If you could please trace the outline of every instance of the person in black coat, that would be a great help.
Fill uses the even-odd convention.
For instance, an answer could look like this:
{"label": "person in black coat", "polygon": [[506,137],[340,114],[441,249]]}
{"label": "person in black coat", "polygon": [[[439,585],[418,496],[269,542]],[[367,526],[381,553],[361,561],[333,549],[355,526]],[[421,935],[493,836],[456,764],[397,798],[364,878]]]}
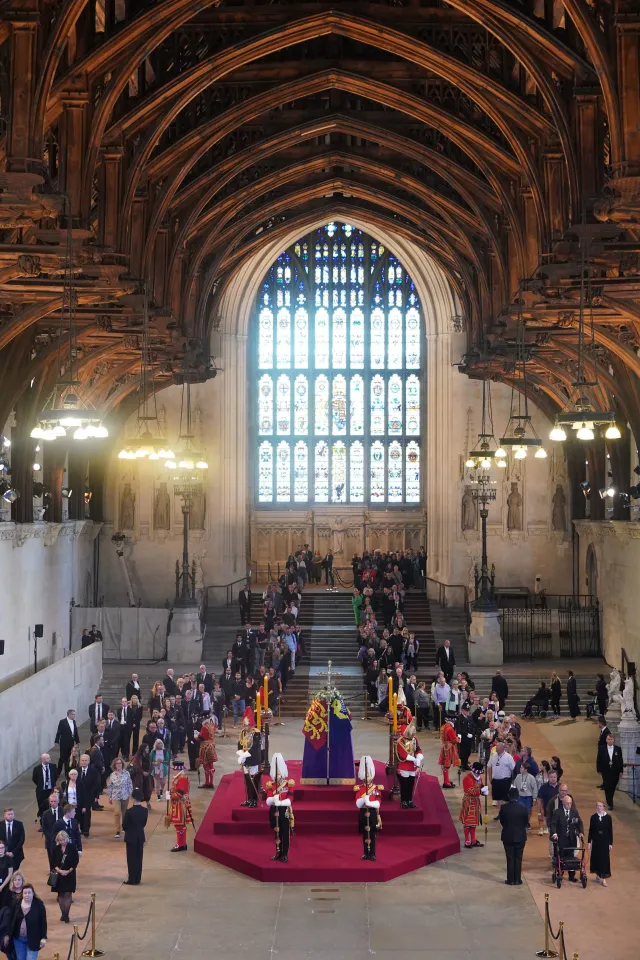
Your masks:
{"label": "person in black coat", "polygon": [[41,763],[35,766],[32,772],[32,781],[35,785],[38,819],[45,812],[48,806],[48,799],[54,789],[58,776],[58,769],[50,761],[50,757],[48,753],[44,753],[41,757]]}
{"label": "person in black coat", "polygon": [[[549,827],[551,840],[557,844],[561,857],[568,851],[574,851],[578,848],[579,840],[584,840],[584,831],[582,819],[574,806],[572,797],[567,793],[562,798],[560,803],[551,818]],[[576,882],[575,871],[569,871],[569,878],[570,882]]]}
{"label": "person in black coat", "polygon": [[529,816],[527,808],[519,802],[519,795],[516,788],[511,787],[508,796],[508,802],[500,807],[499,820],[502,826],[501,838],[505,851],[507,863],[507,878],[504,884],[511,885],[522,885],[521,871],[524,848],[527,838],[527,831]]}
{"label": "person in black coat", "polygon": [[207,671],[205,665],[201,663],[200,669],[196,677],[196,690],[200,684],[203,684],[206,692],[211,693],[213,689],[213,677],[211,673]]}
{"label": "person in black coat", "polygon": [[8,934],[11,940],[17,940],[20,936],[20,929],[24,918],[26,928],[27,949],[36,953],[46,945],[47,935],[47,921],[45,904],[36,895],[32,884],[27,882],[23,885],[21,897],[17,900],[12,909],[8,930]]}
{"label": "person in black coat", "polygon": [[55,827],[62,815],[59,805],[59,795],[56,790],[49,798],[48,803],[48,808],[42,815],[40,822],[45,848],[49,861],[49,867],[52,868],[52,858],[55,845]]}
{"label": "person in black coat", "polygon": [[551,676],[550,684],[551,698],[551,707],[554,717],[560,716],[560,703],[562,692],[562,687],[560,679],[554,671]]}
{"label": "person in black coat", "polygon": [[166,693],[170,697],[174,697],[180,693],[179,689],[174,677],[174,670],[169,667],[167,674],[162,682]]}
{"label": "person in black coat", "polygon": [[57,872],[58,876],[56,887],[56,891],[61,912],[61,918],[63,922],[69,923],[69,913],[72,901],[72,896],[76,889],[76,871],[79,861],[79,851],[69,837],[66,831],[62,830],[57,834],[55,841],[56,845],[53,857],[53,869]]}
{"label": "person in black coat", "polygon": [[65,770],[65,775],[68,776],[69,768],[69,759],[74,746],[80,743],[77,726],[75,720],[76,711],[71,709],[67,711],[66,718],[60,721],[57,730],[55,740],[55,744],[59,745],[60,754],[57,767],[58,767],[58,775],[64,766]]}
{"label": "person in black coat", "polygon": [[436,663],[444,674],[446,682],[449,684],[453,675],[455,664],[455,656],[449,640],[445,640],[444,644],[439,647],[436,656]]}
{"label": "person in black coat", "polygon": [[572,719],[576,719],[580,712],[579,701],[579,697],[577,693],[577,684],[572,670],[569,670],[566,686],[566,693],[570,715]]}
{"label": "person in black coat", "polygon": [[131,701],[132,696],[136,696],[139,702],[142,702],[142,693],[137,672],[133,673],[130,681],[127,682],[125,694],[128,702]]}
{"label": "person in black coat", "polygon": [[605,810],[603,802],[599,800],[596,805],[596,811],[590,819],[588,834],[588,850],[590,854],[590,872],[596,874],[596,881],[601,882],[603,886],[607,886],[606,880],[611,876],[610,853],[613,843],[613,837],[612,818]]}
{"label": "person in black coat", "polygon": [[62,831],[68,835],[71,842],[77,850],[79,854],[82,854],[82,838],[80,828],[76,818],[76,809],[70,804],[66,804],[61,818],[54,824],[53,831],[53,837],[54,843],[52,859],[55,859],[55,848],[57,835]]}
{"label": "person in black coat", "polygon": [[497,669],[491,683],[491,689],[498,695],[499,706],[501,710],[505,710],[505,703],[508,697],[508,685],[506,680],[502,675],[500,670]]}
{"label": "person in black coat", "polygon": [[244,588],[239,591],[238,600],[240,610],[241,624],[244,625],[250,620],[251,610],[251,592],[247,584]]}
{"label": "person in black coat", "polygon": [[97,725],[100,720],[107,720],[107,716],[110,708],[109,705],[103,702],[103,698],[101,694],[96,694],[94,703],[89,706],[88,714],[90,719],[90,729],[92,734],[96,733],[98,728]]}
{"label": "person in black coat", "polygon": [[461,711],[456,720],[455,728],[457,733],[460,738],[458,750],[462,770],[469,770],[469,759],[474,747],[475,724],[469,714],[469,705],[466,701],[461,704]]}
{"label": "person in black coat", "polygon": [[334,586],[333,561],[333,553],[327,553],[321,563],[321,567],[325,570],[325,582],[328,587],[330,581],[332,587]]}
{"label": "person in black coat", "polygon": [[128,761],[130,756],[131,742],[131,736],[134,719],[134,713],[125,696],[121,700],[121,705],[118,709],[116,714],[120,730],[120,741],[119,748],[123,758]]}
{"label": "person in black coat", "polygon": [[15,819],[14,809],[8,807],[4,812],[4,818],[0,823],[0,841],[5,844],[6,854],[10,859],[10,863],[14,870],[18,870],[24,858],[23,848],[25,841],[25,830],[22,822]]}
{"label": "person in black coat", "polygon": [[133,806],[129,807],[126,811],[123,818],[123,827],[127,861],[128,879],[124,882],[129,885],[139,885],[141,881],[145,835],[144,829],[148,818],[148,809],[142,805],[144,795],[140,789],[134,789],[132,793]]}
{"label": "person in black coat", "polygon": [[607,807],[612,811],[615,791],[624,768],[623,755],[620,747],[615,745],[613,734],[609,733],[606,738],[606,742],[603,746],[599,747],[597,761],[597,770],[602,777]]}
{"label": "person in black coat", "polygon": [[105,743],[103,751],[107,773],[103,781],[103,785],[106,784],[113,760],[117,758],[120,748],[120,738],[121,732],[120,723],[116,720],[114,711],[110,710],[108,713],[107,721],[103,735]]}
{"label": "person in black coat", "polygon": [[76,781],[78,822],[81,831],[84,836],[89,837],[91,826],[91,815],[96,795],[100,787],[100,774],[95,766],[91,765],[87,754],[83,754],[80,759],[80,767]]}
{"label": "person in black coat", "polygon": [[603,674],[597,674],[597,681],[595,687],[595,693],[598,703],[598,710],[600,715],[604,715],[606,712],[608,704],[608,691],[606,682],[604,678]]}

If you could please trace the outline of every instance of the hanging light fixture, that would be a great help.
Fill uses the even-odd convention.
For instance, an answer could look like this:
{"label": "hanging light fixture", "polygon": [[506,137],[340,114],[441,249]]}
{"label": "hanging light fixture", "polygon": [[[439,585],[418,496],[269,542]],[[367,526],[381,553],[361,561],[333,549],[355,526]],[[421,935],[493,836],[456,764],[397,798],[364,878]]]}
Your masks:
{"label": "hanging light fixture", "polygon": [[494,433],[491,400],[490,383],[486,380],[482,381],[482,418],[481,431],[477,438],[474,449],[470,451],[464,466],[472,471],[485,470],[491,469],[493,459],[499,460],[506,455],[503,450],[495,450],[496,442]]}
{"label": "hanging light fixture", "polygon": [[506,453],[504,448],[511,448],[515,459],[522,460],[527,457],[529,448],[535,448],[535,459],[545,459],[547,454],[533,424],[528,408],[527,361],[524,320],[522,316],[521,289],[519,295],[519,311],[516,341],[515,375],[521,377],[522,389],[517,389],[514,383],[512,387],[509,418],[504,435],[500,440],[501,446],[499,452],[506,467]]}
{"label": "hanging light fixture", "polygon": [[[36,440],[52,441],[67,436],[68,428],[74,428],[73,439],[78,441],[90,438],[106,438],[109,434],[103,423],[103,415],[88,401],[81,396],[81,385],[75,374],[74,365],[78,355],[78,349],[75,319],[77,296],[74,285],[73,239],[68,200],[65,196],[65,210],[67,217],[67,230],[62,299],[58,340],[58,376],[52,393],[40,414],[30,436]],[[63,342],[67,345],[67,355],[66,366],[63,361],[62,350]]]}
{"label": "hanging light fixture", "polygon": [[171,472],[176,471],[172,478],[179,484],[186,485],[202,482],[208,469],[208,463],[202,451],[198,447],[192,428],[191,395],[190,390],[191,386],[189,372],[187,368],[189,349],[185,353],[185,375],[182,390],[180,429],[176,445],[176,454],[172,450],[162,451],[167,458],[164,464],[165,468]]}
{"label": "hanging light fixture", "polygon": [[139,398],[135,430],[132,436],[126,439],[118,455],[118,459],[127,460],[145,459],[156,461],[162,458],[173,458],[173,452],[168,448],[158,416],[153,367],[150,345],[149,320],[149,297],[148,286],[146,281],[143,286],[143,324],[141,353]]}
{"label": "hanging light fixture", "polygon": [[[570,426],[576,433],[577,440],[590,441],[595,437],[594,426],[606,427],[605,438],[609,440],[621,439],[621,432],[616,422],[614,410],[596,411],[587,396],[587,391],[597,389],[599,385],[597,361],[595,357],[595,322],[593,312],[593,297],[589,265],[590,261],[586,251],[588,232],[583,229],[580,233],[580,298],[578,322],[578,349],[576,378],[572,385],[571,395],[565,409],[557,415],[554,427],[550,433],[549,438],[554,441],[565,441],[567,436],[564,426]],[[585,353],[588,349],[593,357],[593,380],[587,380]],[[582,225],[585,226],[585,216],[583,212]]]}

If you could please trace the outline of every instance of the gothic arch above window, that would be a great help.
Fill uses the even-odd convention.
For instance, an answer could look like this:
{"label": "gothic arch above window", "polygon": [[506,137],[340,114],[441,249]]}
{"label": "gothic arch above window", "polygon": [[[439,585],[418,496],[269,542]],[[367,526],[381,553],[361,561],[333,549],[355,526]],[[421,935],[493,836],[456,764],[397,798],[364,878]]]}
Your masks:
{"label": "gothic arch above window", "polygon": [[255,417],[255,486],[257,505],[310,504],[363,504],[400,506],[421,503],[421,492],[422,318],[421,307],[414,283],[398,259],[378,241],[349,224],[331,223],[303,237],[278,257],[263,280],[256,304],[253,390]]}

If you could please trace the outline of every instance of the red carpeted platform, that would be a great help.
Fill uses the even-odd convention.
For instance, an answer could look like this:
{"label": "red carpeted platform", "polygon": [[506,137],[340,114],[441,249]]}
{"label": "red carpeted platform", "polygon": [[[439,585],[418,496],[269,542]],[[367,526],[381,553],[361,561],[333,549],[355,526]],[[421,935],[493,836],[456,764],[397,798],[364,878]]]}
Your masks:
{"label": "red carpeted platform", "polygon": [[[459,852],[459,839],[436,777],[422,774],[414,796],[416,810],[401,810],[399,800],[388,800],[391,783],[381,762],[376,762],[376,783],[386,787],[381,812],[383,827],[377,842],[377,858],[375,862],[361,861],[362,839],[358,832],[358,818],[353,787],[296,786],[293,798],[296,834],[292,837],[288,863],[272,862],[270,858],[275,850],[273,834],[269,827],[266,803],[254,809],[239,806],[245,798],[243,773],[226,774],[218,785],[196,836],[194,847],[197,853],[258,880],[266,882],[384,882]],[[292,760],[288,765],[290,777],[300,784],[301,762]]]}

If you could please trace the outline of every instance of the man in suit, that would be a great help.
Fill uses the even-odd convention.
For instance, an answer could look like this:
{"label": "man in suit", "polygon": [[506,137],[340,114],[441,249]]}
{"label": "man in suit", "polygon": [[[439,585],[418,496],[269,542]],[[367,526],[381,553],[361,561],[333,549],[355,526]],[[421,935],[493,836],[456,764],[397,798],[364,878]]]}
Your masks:
{"label": "man in suit", "polygon": [[89,634],[92,639],[92,642],[98,642],[104,640],[101,631],[96,627],[98,626],[93,623]]}
{"label": "man in suit", "polygon": [[137,673],[133,673],[131,679],[126,686],[126,699],[130,702],[132,696],[137,696],[138,700],[142,703],[142,695]]}
{"label": "man in suit", "polygon": [[446,683],[450,684],[453,675],[455,664],[455,655],[448,638],[438,649],[436,656],[436,663],[444,674]]}
{"label": "man in suit", "polygon": [[163,683],[166,693],[169,697],[173,696],[174,697],[179,694],[179,689],[174,678],[174,671],[172,668],[168,668],[166,677],[164,678]]}
{"label": "man in suit", "polygon": [[572,670],[568,670],[568,677],[566,685],[566,692],[569,710],[571,718],[575,721],[580,712],[579,700],[580,699],[577,693],[577,683],[574,674]]}
{"label": "man in suit", "polygon": [[23,847],[25,840],[25,830],[22,822],[15,819],[14,809],[9,807],[4,810],[4,816],[3,820],[0,824],[0,841],[5,844],[5,855],[10,858],[9,861],[14,870],[18,870],[24,858]]}
{"label": "man in suit", "polygon": [[55,838],[60,831],[65,831],[69,836],[70,840],[75,846],[80,857],[82,854],[82,838],[79,826],[76,817],[76,808],[71,804],[66,804],[62,816],[54,825],[53,830],[54,848],[55,850]]}
{"label": "man in suit", "polygon": [[469,705],[466,701],[462,703],[460,714],[457,718],[455,727],[457,735],[460,738],[458,751],[461,764],[461,769],[464,771],[469,770],[469,761],[470,755],[474,748],[474,744],[475,724],[469,713]]}
{"label": "man in suit", "polygon": [[238,601],[240,609],[241,623],[243,626],[250,620],[251,600],[251,593],[248,583],[244,588],[239,591]]}
{"label": "man in suit", "polygon": [[57,790],[52,793],[48,799],[48,807],[42,815],[40,823],[50,868],[52,868],[53,853],[55,848],[55,842],[54,829],[55,825],[61,817],[61,812],[59,807],[60,797]]}
{"label": "man in suit", "polygon": [[55,744],[59,744],[60,754],[57,767],[59,775],[64,765],[65,770],[65,774],[68,778],[69,764],[69,759],[74,746],[80,742],[75,718],[76,712],[71,709],[67,711],[66,718],[59,722],[55,739]]}
{"label": "man in suit", "polygon": [[94,703],[89,706],[90,729],[92,734],[96,734],[98,724],[101,719],[106,721],[110,705],[103,703],[103,698],[101,694],[96,694]]}
{"label": "man in suit", "polygon": [[51,763],[49,754],[45,753],[41,757],[41,763],[35,766],[32,772],[32,780],[35,786],[37,807],[38,807],[37,815],[39,819],[48,807],[48,799],[54,789],[58,776],[58,768]]}
{"label": "man in suit", "polygon": [[501,838],[505,851],[507,863],[507,874],[506,885],[522,885],[521,870],[524,847],[527,839],[527,830],[529,819],[529,814],[527,808],[519,802],[519,795],[516,788],[510,787],[508,795],[508,802],[500,807],[499,819],[502,826]]}
{"label": "man in suit", "polygon": [[130,756],[132,727],[134,719],[134,715],[133,711],[129,705],[126,697],[121,697],[121,705],[117,712],[117,719],[119,724],[120,734],[120,750],[124,759],[128,761]]}
{"label": "man in suit", "polygon": [[106,773],[105,776],[105,783],[111,771],[111,765],[118,755],[120,747],[120,724],[115,718],[114,711],[109,710],[107,716],[107,720],[103,736],[105,743],[103,752],[105,760]]}
{"label": "man in suit", "polygon": [[195,761],[199,751],[199,745],[196,743],[194,735],[196,726],[198,721],[199,712],[196,704],[193,699],[192,691],[188,690],[182,705],[183,711],[185,731],[190,767],[192,771],[196,771]]}
{"label": "man in suit", "polygon": [[498,695],[499,706],[501,710],[505,710],[505,704],[508,697],[508,685],[500,670],[497,670],[491,682],[491,689]]}
{"label": "man in suit", "polygon": [[332,588],[335,582],[333,572],[333,553],[327,553],[322,561],[321,565],[325,572],[325,582],[328,587],[330,580]]}
{"label": "man in suit", "polygon": [[89,754],[82,754],[80,758],[80,767],[76,783],[77,793],[77,802],[78,824],[83,836],[89,837],[91,826],[91,814],[100,785],[99,774],[95,767],[91,765]]}
{"label": "man in suit", "polygon": [[613,734],[608,733],[605,743],[598,749],[597,770],[602,777],[606,801],[609,810],[613,810],[614,793],[617,788],[619,779],[623,771],[624,765],[621,747],[615,745]]}
{"label": "man in suit", "polygon": [[[600,772],[598,765],[600,758],[600,754],[601,748],[605,746],[607,741],[607,737],[611,732],[606,723],[605,716],[599,715],[597,722],[598,722],[599,734],[596,755],[596,768],[597,772]],[[598,789],[604,789],[604,783],[603,781],[598,785]]]}
{"label": "man in suit", "polygon": [[141,881],[145,835],[144,829],[146,825],[148,816],[147,808],[142,805],[143,795],[141,789],[135,788],[132,794],[133,805],[126,810],[122,823],[126,848],[128,878],[124,883],[128,885],[139,885]]}
{"label": "man in suit", "polygon": [[213,689],[213,678],[211,673],[207,672],[205,664],[200,664],[199,672],[196,677],[196,689],[201,684],[203,684],[206,692],[210,694]]}
{"label": "man in suit", "polygon": [[92,810],[97,811],[105,809],[99,802],[99,797],[102,790],[102,784],[104,775],[106,771],[106,766],[103,752],[104,740],[102,736],[98,735],[89,751],[89,756],[90,766],[96,771],[97,779],[94,800],[92,804]]}
{"label": "man in suit", "polygon": [[[564,851],[577,849],[579,837],[584,842],[584,830],[581,818],[573,804],[573,800],[570,794],[566,792],[551,819],[550,828],[550,834],[551,840],[557,842],[561,856]],[[572,883],[576,881],[575,871],[569,871],[569,879]]]}

